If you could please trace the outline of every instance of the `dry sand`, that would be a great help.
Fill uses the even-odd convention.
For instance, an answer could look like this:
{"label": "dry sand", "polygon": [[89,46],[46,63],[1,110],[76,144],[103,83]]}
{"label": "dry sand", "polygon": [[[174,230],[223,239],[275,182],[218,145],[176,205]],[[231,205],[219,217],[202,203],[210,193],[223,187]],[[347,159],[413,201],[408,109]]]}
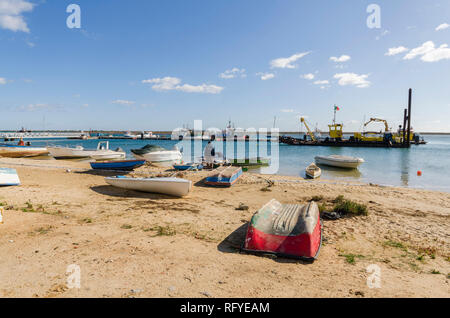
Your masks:
{"label": "dry sand", "polygon": [[[413,189],[318,181],[307,181],[295,177],[267,176],[246,173],[232,188],[221,189],[206,187],[201,183],[206,172],[189,172],[186,177],[195,182],[192,192],[185,198],[174,198],[161,195],[122,190],[107,185],[103,178],[110,173],[93,173],[86,162],[0,158],[0,166],[16,168],[22,181],[22,186],[0,188],[0,201],[4,206],[4,224],[0,224],[0,297],[400,297],[449,297],[450,250],[449,243],[450,194]],[[339,195],[368,205],[369,215],[324,222],[324,243],[318,259],[312,264],[286,259],[240,254],[236,247],[242,240],[242,230],[255,211],[273,197],[283,203],[305,203],[315,196],[323,196],[322,202],[330,201]],[[68,288],[66,271],[69,264],[78,264],[81,270],[81,288]],[[366,269],[372,263],[381,268],[381,288],[368,288]],[[142,167],[135,174],[147,174],[156,168]],[[250,210],[236,210],[240,203],[247,205]],[[267,189],[267,179],[275,181],[272,186]]]}

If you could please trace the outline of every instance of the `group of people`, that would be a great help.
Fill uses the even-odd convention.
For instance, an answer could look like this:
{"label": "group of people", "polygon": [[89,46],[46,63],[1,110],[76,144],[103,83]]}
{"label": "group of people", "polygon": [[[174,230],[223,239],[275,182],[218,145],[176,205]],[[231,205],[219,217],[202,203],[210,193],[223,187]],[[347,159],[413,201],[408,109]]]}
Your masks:
{"label": "group of people", "polygon": [[25,143],[23,140],[23,138],[20,138],[19,143],[18,141],[18,146],[30,146],[31,144],[29,141]]}

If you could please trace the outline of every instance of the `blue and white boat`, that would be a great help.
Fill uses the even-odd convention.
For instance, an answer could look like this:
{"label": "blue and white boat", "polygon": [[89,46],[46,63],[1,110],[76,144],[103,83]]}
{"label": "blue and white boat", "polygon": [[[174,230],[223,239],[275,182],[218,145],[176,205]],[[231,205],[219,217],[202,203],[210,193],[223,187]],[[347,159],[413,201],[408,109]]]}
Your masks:
{"label": "blue and white boat", "polygon": [[0,168],[0,186],[13,186],[20,185],[20,180],[16,170],[11,168]]}
{"label": "blue and white boat", "polygon": [[222,166],[212,171],[205,179],[205,184],[213,186],[223,186],[228,187],[233,185],[242,175],[242,167],[226,166]]}
{"label": "blue and white boat", "polygon": [[177,170],[183,171],[190,170],[199,170],[203,169],[203,165],[199,163],[182,163],[184,164],[179,164],[173,165],[173,168]]}
{"label": "blue and white boat", "polygon": [[101,170],[112,170],[129,171],[139,167],[145,164],[145,160],[123,160],[119,161],[103,161],[91,162],[90,164],[92,168],[92,169]]}

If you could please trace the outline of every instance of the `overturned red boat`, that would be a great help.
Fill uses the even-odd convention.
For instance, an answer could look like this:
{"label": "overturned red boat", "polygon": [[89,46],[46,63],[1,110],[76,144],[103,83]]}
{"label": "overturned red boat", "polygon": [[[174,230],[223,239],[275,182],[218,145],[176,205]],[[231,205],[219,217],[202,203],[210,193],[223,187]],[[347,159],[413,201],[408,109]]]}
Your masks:
{"label": "overturned red boat", "polygon": [[311,261],[316,259],[319,253],[322,241],[322,226],[320,218],[320,213],[317,204],[313,201],[305,205],[291,204],[282,204],[275,200],[271,200],[256,213],[253,216],[249,224],[244,244],[242,250],[246,252],[268,254],[274,254],[278,256],[301,259]]}

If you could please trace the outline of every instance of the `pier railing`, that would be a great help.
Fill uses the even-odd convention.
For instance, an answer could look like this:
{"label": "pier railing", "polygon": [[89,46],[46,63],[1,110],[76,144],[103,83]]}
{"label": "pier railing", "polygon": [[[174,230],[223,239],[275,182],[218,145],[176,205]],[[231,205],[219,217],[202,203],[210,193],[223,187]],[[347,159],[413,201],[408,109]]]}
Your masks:
{"label": "pier railing", "polygon": [[78,138],[80,137],[84,134],[80,132],[0,132],[0,138],[3,139],[21,139],[19,138],[28,139],[42,139],[63,138]]}

